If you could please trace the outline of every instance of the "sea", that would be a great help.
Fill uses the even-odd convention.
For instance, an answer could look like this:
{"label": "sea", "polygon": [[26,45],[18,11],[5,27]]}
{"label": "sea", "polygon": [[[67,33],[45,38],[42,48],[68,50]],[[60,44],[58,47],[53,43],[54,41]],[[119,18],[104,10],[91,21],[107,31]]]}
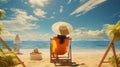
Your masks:
{"label": "sea", "polygon": [[[103,50],[107,49],[108,45],[109,45],[110,41],[73,41],[71,42],[72,50],[79,50],[83,49],[84,50],[89,50],[87,49],[92,50]],[[32,49],[36,48],[43,49],[50,49],[50,41],[22,41],[19,45],[20,48],[23,49]],[[13,49],[15,46],[16,45],[12,42],[14,41],[5,41],[9,47]],[[120,42],[115,42],[114,44],[116,49],[119,50],[120,50]],[[0,45],[0,46],[5,49],[6,49],[4,45],[3,46],[1,42]]]}

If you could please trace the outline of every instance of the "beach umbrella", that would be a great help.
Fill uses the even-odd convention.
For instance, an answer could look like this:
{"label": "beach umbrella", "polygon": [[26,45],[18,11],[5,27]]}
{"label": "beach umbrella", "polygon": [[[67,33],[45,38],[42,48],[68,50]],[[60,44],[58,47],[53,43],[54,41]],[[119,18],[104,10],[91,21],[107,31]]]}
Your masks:
{"label": "beach umbrella", "polygon": [[53,24],[52,27],[53,32],[57,34],[58,35],[69,35],[72,31],[73,30],[72,25],[66,22],[57,22]]}
{"label": "beach umbrella", "polygon": [[100,67],[108,53],[110,49],[111,48],[112,48],[115,60],[115,63],[116,67],[118,67],[118,65],[116,53],[114,45],[114,42],[116,42],[120,40],[120,21],[119,21],[115,24],[107,24],[105,25],[106,29],[106,33],[107,35],[111,40],[109,45],[100,63],[98,67]]}

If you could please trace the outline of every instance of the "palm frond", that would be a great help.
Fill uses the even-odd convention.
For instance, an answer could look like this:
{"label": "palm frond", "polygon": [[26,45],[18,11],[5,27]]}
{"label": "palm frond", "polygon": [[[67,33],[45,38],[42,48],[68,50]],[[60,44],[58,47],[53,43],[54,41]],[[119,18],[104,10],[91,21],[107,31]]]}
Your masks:
{"label": "palm frond", "polygon": [[4,14],[5,16],[5,11],[1,9],[0,10],[0,18],[3,18]]}
{"label": "palm frond", "polygon": [[2,22],[1,24],[0,22],[0,34],[1,34],[3,26]]}
{"label": "palm frond", "polygon": [[115,41],[119,41],[120,39],[120,21],[118,21],[115,25],[113,24],[108,24],[104,25],[106,26],[106,33],[109,38],[111,38],[115,37]]}

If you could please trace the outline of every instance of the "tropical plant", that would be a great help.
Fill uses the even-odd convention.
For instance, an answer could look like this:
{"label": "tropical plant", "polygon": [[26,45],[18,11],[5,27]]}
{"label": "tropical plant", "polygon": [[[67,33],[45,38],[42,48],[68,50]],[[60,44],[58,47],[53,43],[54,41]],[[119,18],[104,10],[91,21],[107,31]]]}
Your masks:
{"label": "tropical plant", "polygon": [[0,10],[0,19],[3,18],[4,14],[5,16],[5,11],[1,9]]}
{"label": "tropical plant", "polygon": [[[120,21],[118,21],[115,25],[113,24],[114,25],[108,24],[106,26],[106,32],[108,36],[108,37],[112,39],[111,42],[111,44],[120,40]],[[119,65],[120,63],[120,55],[117,55],[115,60],[115,56],[109,57],[109,61],[113,67],[115,67],[115,66],[116,62],[115,64],[117,58],[117,64]],[[114,46],[114,45],[113,44],[113,46]],[[119,66],[119,67],[120,67],[120,66]]]}
{"label": "tropical plant", "polygon": [[[113,55],[111,58],[110,56],[108,60],[110,64],[114,67],[115,67],[115,60]],[[118,67],[120,67],[120,54],[117,55]]]}
{"label": "tropical plant", "polygon": [[[19,61],[23,66],[23,67],[27,67],[23,64],[25,63],[22,63],[22,62],[17,55],[13,52],[12,51],[12,50],[0,36],[0,42],[2,42],[2,44],[10,51],[7,52],[3,51],[3,50],[0,46],[0,67],[16,67],[14,66],[18,64]],[[0,10],[0,19],[4,17],[5,13],[5,11],[1,9]],[[0,24],[0,33],[1,35],[3,25],[2,24],[1,22]]]}
{"label": "tropical plant", "polygon": [[0,23],[0,33],[1,35],[3,25],[4,24]]}
{"label": "tropical plant", "polygon": [[[4,17],[5,13],[5,11],[1,9],[0,10],[0,19]],[[0,24],[0,33],[1,35],[3,25],[2,24],[1,22]]]}
{"label": "tropical plant", "polygon": [[113,42],[119,41],[120,39],[120,21],[118,21],[115,25],[113,24],[114,25],[108,24],[105,25],[107,29],[106,28],[106,32],[109,38],[113,38],[115,40]]}
{"label": "tropical plant", "polygon": [[13,67],[19,63],[19,62],[15,56],[15,53],[11,51],[6,52],[4,51],[3,50],[0,46],[0,67]]}

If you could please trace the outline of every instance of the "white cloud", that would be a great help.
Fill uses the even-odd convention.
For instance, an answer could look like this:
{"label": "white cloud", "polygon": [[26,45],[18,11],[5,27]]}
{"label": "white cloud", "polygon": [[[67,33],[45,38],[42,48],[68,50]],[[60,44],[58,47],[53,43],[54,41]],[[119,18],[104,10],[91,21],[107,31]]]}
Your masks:
{"label": "white cloud", "polygon": [[103,33],[105,32],[102,30],[98,30],[92,31],[94,30],[90,30],[86,33],[89,35],[94,36],[98,36],[102,34]]}
{"label": "white cloud", "polygon": [[[69,15],[79,14],[80,13],[81,14],[85,14],[86,13],[97,6],[98,5],[106,1],[107,0],[90,0],[86,2],[86,3],[79,7]],[[79,15],[79,16],[80,16],[81,15]]]}
{"label": "white cloud", "polygon": [[80,0],[80,3],[83,3],[87,1],[88,0]]}
{"label": "white cloud", "polygon": [[55,13],[57,12],[53,12],[53,15],[57,14]]}
{"label": "white cloud", "polygon": [[15,34],[10,32],[6,30],[3,30],[3,31],[0,36],[5,40],[13,40],[13,39],[15,36]]}
{"label": "white cloud", "polygon": [[13,31],[20,31],[27,30],[36,29],[38,26],[34,23],[30,22],[32,21],[36,21],[39,20],[35,17],[31,15],[28,15],[27,12],[24,11],[19,9],[11,9],[14,13],[15,11],[15,18],[13,18],[10,20],[4,20],[0,21],[3,22],[4,27],[6,30]]}
{"label": "white cloud", "polygon": [[59,12],[62,13],[63,11],[63,6],[60,6],[60,8]]}
{"label": "white cloud", "polygon": [[78,17],[82,15],[83,14],[80,14],[76,15],[76,17]]}
{"label": "white cloud", "polygon": [[39,26],[37,24],[32,22],[33,20],[34,22],[39,20],[35,17],[31,15],[28,15],[27,12],[23,11],[24,10],[16,9],[12,8],[11,10],[16,14],[12,14],[16,17],[9,19],[11,20],[1,20],[0,22],[2,22],[4,27],[3,30],[2,35],[1,33],[1,37],[5,40],[13,40],[16,35],[16,33],[17,35],[18,33],[23,41],[26,40],[49,40],[51,36],[51,34],[47,33],[44,34],[33,32],[28,32],[32,30],[33,31],[33,30],[38,28]]}
{"label": "white cloud", "polygon": [[[104,36],[105,34],[104,30],[88,30],[85,28],[77,28],[79,29],[74,29],[73,33],[71,33],[71,36],[73,40],[106,40],[108,39]],[[25,35],[20,35],[20,36],[23,41],[26,40],[30,40],[34,41],[39,40],[49,40],[53,35],[54,34],[46,33],[42,34],[40,33],[36,33],[34,32],[30,33],[26,31],[20,31],[20,34],[24,34]],[[17,33],[10,32],[5,30],[1,35],[5,40],[13,40],[14,38]]]}
{"label": "white cloud", "polygon": [[[25,32],[24,34],[26,35],[23,35],[20,37],[24,40],[34,40],[32,41],[41,40],[49,40],[51,37],[52,36],[48,33],[43,34],[37,33],[31,33]],[[34,36],[33,37],[33,35],[34,35]]]}
{"label": "white cloud", "polygon": [[56,17],[52,16],[51,15],[50,19],[54,19]]}
{"label": "white cloud", "polygon": [[28,5],[28,2],[24,2],[24,4]]}
{"label": "white cloud", "polygon": [[[52,37],[50,36],[54,36],[48,33],[42,34],[33,32],[31,33],[24,31],[14,33],[16,32],[12,32],[4,30],[0,36],[5,40],[14,40],[14,39],[16,35],[16,34],[20,34],[19,35],[22,41],[26,41],[27,40],[32,41],[36,41],[40,40],[38,41],[43,40],[48,40]],[[23,34],[25,35],[22,35]],[[34,35],[34,36],[33,37],[33,35]]]}
{"label": "white cloud", "polygon": [[40,9],[35,9],[34,12],[35,15],[40,17],[45,18],[45,15],[48,13]]}
{"label": "white cloud", "polygon": [[0,3],[7,3],[9,1],[7,0],[0,0]]}
{"label": "white cloud", "polygon": [[67,4],[70,4],[72,0],[68,0]]}
{"label": "white cloud", "polygon": [[42,7],[44,7],[47,3],[48,5],[48,0],[29,0],[29,2],[32,6],[33,7],[37,6]]}
{"label": "white cloud", "polygon": [[30,6],[36,9],[32,12],[37,16],[38,16],[42,18],[45,18],[45,16],[47,13],[47,12],[41,9],[37,9],[43,7],[48,4],[49,0],[28,0],[28,2],[32,5]]}
{"label": "white cloud", "polygon": [[112,18],[116,17],[120,17],[120,12],[118,12],[114,14],[110,17]]}
{"label": "white cloud", "polygon": [[83,31],[86,29],[80,29],[82,28],[78,29],[75,29],[71,35],[72,38],[78,40],[106,40],[106,37],[104,36],[105,34],[104,30],[91,30]]}

